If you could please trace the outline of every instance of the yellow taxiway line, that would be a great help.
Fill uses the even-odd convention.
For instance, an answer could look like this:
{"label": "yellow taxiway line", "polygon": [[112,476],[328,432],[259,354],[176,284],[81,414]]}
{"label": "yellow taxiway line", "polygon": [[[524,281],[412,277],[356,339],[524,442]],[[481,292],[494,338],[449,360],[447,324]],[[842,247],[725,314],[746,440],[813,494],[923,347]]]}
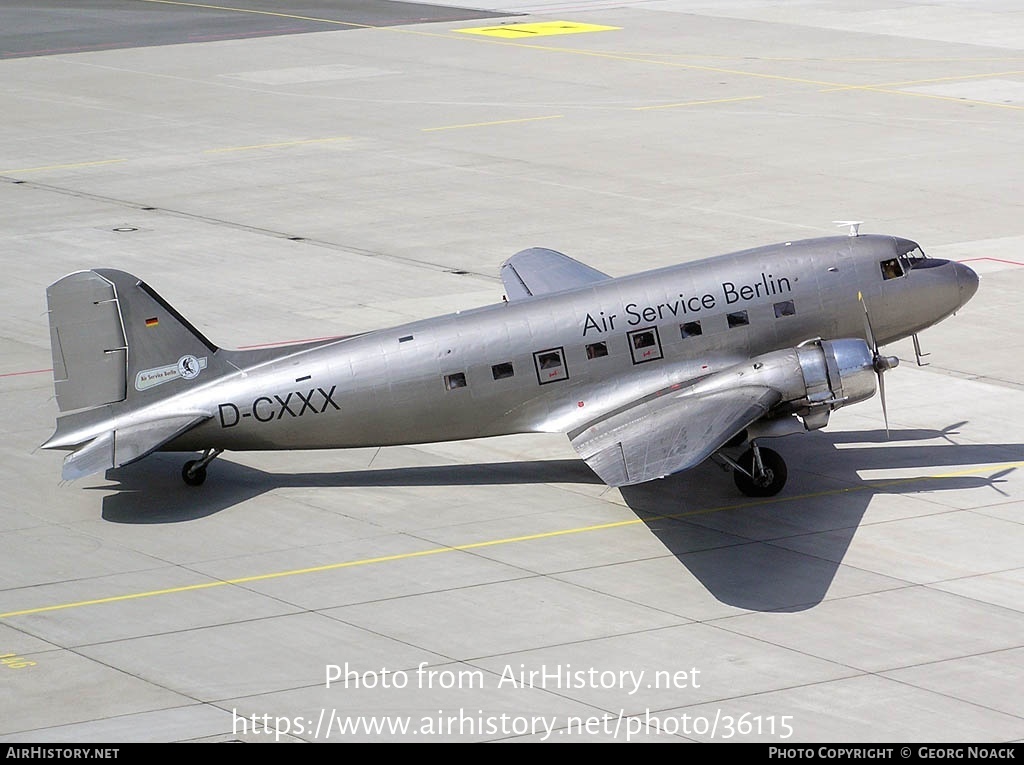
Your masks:
{"label": "yellow taxiway line", "polygon": [[128,161],[124,159],[109,159],[102,160],[42,166],[4,170],[0,170],[0,174],[17,173],[21,173],[59,169],[68,169],[118,163]]}
{"label": "yellow taxiway line", "polygon": [[927,481],[1004,471],[1024,466],[1024,461],[971,467],[963,470],[934,475],[870,482],[861,485],[784,497],[780,497],[644,518],[639,518],[464,544],[431,548],[417,551],[345,561],[313,567],[295,569],[161,589],[51,605],[0,613],[0,619],[9,618],[200,590],[231,585],[241,585],[256,582],[424,557],[454,552],[465,551],[644,524],[653,521],[679,519],[753,507],[870,490],[879,491],[892,487]]}
{"label": "yellow taxiway line", "polygon": [[562,114],[545,116],[502,120],[461,124],[435,127],[425,128],[421,128],[422,132],[428,132],[448,130],[480,127],[547,120],[564,118]]}
{"label": "yellow taxiway line", "polygon": [[204,150],[204,153],[217,153],[285,147],[303,145],[334,142],[353,140],[348,136],[341,136],[337,137],[333,137],[295,140],[261,144],[229,147],[209,149]]}
{"label": "yellow taxiway line", "polygon": [[765,96],[756,95],[754,96],[747,96],[717,99],[707,100],[700,100],[684,102],[637,107],[632,107],[632,109],[637,111],[675,108],[702,105],[726,103],[760,99]]}

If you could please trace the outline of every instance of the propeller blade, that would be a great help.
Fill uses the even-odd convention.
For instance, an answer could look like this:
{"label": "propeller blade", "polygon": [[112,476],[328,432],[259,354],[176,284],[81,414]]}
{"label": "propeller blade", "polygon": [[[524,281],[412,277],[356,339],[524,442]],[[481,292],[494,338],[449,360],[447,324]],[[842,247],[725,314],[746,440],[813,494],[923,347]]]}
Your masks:
{"label": "propeller blade", "polygon": [[867,343],[877,358],[879,351],[871,324],[868,309],[861,292],[858,292],[858,298],[864,311],[865,334]]}
{"label": "propeller blade", "polygon": [[888,420],[884,381],[883,370],[879,369],[877,372],[879,392],[886,434],[886,439],[890,440],[889,424]]}
{"label": "propeller blade", "polygon": [[890,437],[884,381],[884,372],[897,366],[899,362],[898,357],[886,357],[881,355],[880,350],[877,344],[871,323],[868,309],[861,292],[859,290],[858,298],[864,310],[865,333],[867,343],[873,355],[873,364],[878,380],[878,387],[887,441]]}

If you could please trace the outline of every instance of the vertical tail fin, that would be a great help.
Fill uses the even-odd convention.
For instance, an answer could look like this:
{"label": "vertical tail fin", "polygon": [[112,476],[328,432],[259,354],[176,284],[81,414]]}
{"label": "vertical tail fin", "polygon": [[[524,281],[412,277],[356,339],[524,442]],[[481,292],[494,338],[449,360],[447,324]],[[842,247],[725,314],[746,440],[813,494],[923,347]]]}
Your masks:
{"label": "vertical tail fin", "polygon": [[181,410],[164,408],[148,416],[142,409],[185,390],[192,381],[236,369],[225,358],[231,352],[222,352],[140,279],[124,272],[107,268],[73,273],[50,285],[47,291],[56,398],[60,412],[56,431],[43,447],[74,450],[64,461],[63,478],[72,479],[139,460],[190,428],[209,418],[212,413],[187,407]]}
{"label": "vertical tail fin", "polygon": [[[125,272],[109,269],[98,269],[71,274],[52,284],[47,290],[56,397],[59,409],[64,412],[141,399],[139,403],[155,399],[158,387],[175,381],[195,379],[210,365],[218,349],[144,282]],[[159,390],[161,396],[171,389]]]}

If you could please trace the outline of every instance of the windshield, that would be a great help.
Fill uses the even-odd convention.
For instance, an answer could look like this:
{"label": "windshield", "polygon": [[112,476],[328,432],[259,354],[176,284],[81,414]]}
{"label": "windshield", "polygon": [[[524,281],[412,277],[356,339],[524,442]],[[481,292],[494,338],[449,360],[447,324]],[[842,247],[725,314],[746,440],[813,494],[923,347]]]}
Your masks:
{"label": "windshield", "polygon": [[927,267],[927,257],[919,245],[913,241],[897,238],[896,241],[898,257],[906,273],[915,268]]}

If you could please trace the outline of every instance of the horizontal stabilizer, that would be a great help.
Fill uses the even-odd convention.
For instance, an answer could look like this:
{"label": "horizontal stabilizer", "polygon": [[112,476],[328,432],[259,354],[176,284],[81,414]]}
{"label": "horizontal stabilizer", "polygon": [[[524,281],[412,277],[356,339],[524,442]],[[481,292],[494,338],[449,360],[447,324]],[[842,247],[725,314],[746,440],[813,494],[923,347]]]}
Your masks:
{"label": "horizontal stabilizer", "polygon": [[68,481],[87,476],[114,467],[114,431],[108,431],[66,456],[62,468],[62,479]]}
{"label": "horizontal stabilizer", "polygon": [[509,300],[513,300],[576,288],[611,279],[608,275],[556,251],[544,248],[530,248],[517,253],[502,264],[500,274]]}
{"label": "horizontal stabilizer", "polygon": [[766,414],[781,398],[778,392],[763,386],[743,386],[707,393],[669,393],[643,401],[595,422],[583,429],[569,434],[573,447],[605,483],[613,487],[641,483],[695,467],[719,449],[735,435]]}
{"label": "horizontal stabilizer", "polygon": [[146,456],[193,427],[210,418],[208,413],[191,413],[137,423],[101,434],[67,456],[63,462],[62,475],[63,480],[72,480],[90,475],[104,470],[129,464]]}

